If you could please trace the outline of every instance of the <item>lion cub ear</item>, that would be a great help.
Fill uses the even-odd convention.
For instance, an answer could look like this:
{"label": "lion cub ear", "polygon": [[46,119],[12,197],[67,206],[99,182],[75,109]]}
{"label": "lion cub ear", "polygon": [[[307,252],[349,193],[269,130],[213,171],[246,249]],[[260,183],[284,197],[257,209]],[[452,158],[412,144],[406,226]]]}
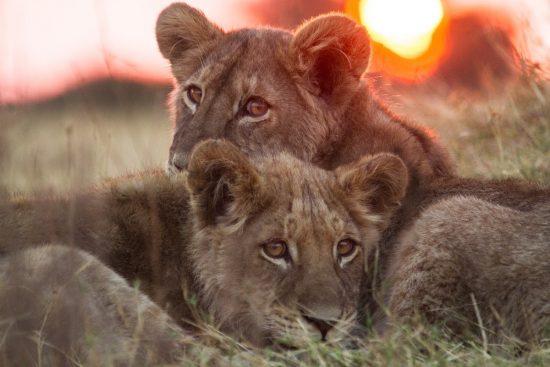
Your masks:
{"label": "lion cub ear", "polygon": [[234,144],[224,141],[210,139],[198,144],[192,152],[188,168],[188,185],[191,193],[193,208],[200,222],[204,225],[214,225],[218,217],[228,214],[233,218],[243,220],[262,207],[264,200],[262,193],[261,177],[248,158]]}
{"label": "lion cub ear", "polygon": [[163,56],[173,64],[175,60],[179,59],[187,52],[214,41],[223,35],[223,31],[217,26],[209,21],[201,11],[183,3],[173,3],[162,11],[157,19],[156,28],[156,37],[159,48]]}
{"label": "lion cub ear", "polygon": [[374,214],[382,218],[384,223],[390,217],[398,206],[405,195],[409,180],[407,168],[400,158],[392,154],[383,153],[372,156],[363,157],[359,161],[337,168],[335,172],[339,183],[344,192],[346,198],[352,205],[359,204],[370,214]]}
{"label": "lion cub ear", "polygon": [[365,28],[353,20],[341,14],[334,13],[316,17],[300,26],[295,32],[291,45],[291,53],[297,63],[299,73],[316,89],[318,94],[328,96],[332,95],[343,87],[356,84],[368,66],[370,57],[370,39]]}

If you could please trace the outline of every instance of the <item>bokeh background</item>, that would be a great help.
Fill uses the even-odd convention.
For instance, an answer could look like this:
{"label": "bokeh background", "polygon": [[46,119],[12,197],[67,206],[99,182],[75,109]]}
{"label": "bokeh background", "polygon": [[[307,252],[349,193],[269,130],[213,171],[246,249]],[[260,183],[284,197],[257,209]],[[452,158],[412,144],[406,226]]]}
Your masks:
{"label": "bokeh background", "polygon": [[[243,27],[266,26],[292,28],[312,16],[329,11],[342,11],[366,25],[374,41],[372,64],[365,78],[374,85],[380,97],[395,111],[434,129],[449,147],[458,164],[460,173],[473,176],[496,177],[517,176],[548,183],[550,179],[550,4],[548,0],[243,0],[195,0],[187,2],[203,10],[209,18],[227,30]],[[171,0],[0,0],[0,186],[10,191],[61,190],[91,185],[104,178],[165,164],[172,130],[166,105],[166,97],[171,85],[169,66],[157,50],[153,27],[158,14]]]}

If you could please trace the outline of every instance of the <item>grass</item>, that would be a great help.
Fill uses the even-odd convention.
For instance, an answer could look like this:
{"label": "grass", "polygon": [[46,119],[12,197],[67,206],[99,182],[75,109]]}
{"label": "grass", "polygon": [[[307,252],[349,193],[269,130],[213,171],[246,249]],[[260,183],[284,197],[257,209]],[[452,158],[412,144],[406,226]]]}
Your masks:
{"label": "grass", "polygon": [[403,327],[387,337],[370,336],[366,339],[355,339],[356,346],[352,348],[345,348],[337,344],[310,341],[302,349],[284,350],[268,348],[260,349],[252,349],[230,338],[220,334],[210,326],[203,326],[204,334],[199,343],[192,346],[186,353],[184,364],[200,365],[265,366],[272,367],[295,366],[299,367],[318,366],[473,366],[547,366],[550,361],[550,347],[535,347],[528,352],[518,353],[517,344],[496,345],[486,344],[473,338],[468,342],[453,342],[438,328],[417,327],[413,328]]}
{"label": "grass", "polygon": [[[0,185],[11,191],[62,190],[90,185],[108,177],[163,164],[167,156],[171,129],[163,101],[164,91],[129,98],[123,94],[99,103],[94,97],[98,92],[93,90],[54,103],[25,107],[4,107],[0,112],[2,127],[0,134]],[[425,91],[407,92],[392,98],[393,109],[431,127],[437,131],[457,162],[459,173],[467,176],[499,178],[513,176],[550,184],[550,84],[531,75],[501,89],[495,96],[473,98],[463,91],[445,95]],[[188,352],[189,359],[185,364],[201,365],[276,366],[352,366],[357,365],[380,366],[541,366],[550,365],[550,347],[537,347],[520,355],[512,345],[485,345],[479,342],[465,343],[450,342],[436,330],[403,329],[384,339],[375,336],[359,341],[359,349],[346,349],[339,346],[313,342],[298,350],[254,350],[218,333],[213,327],[205,326],[205,335]]]}
{"label": "grass", "polygon": [[0,152],[0,185],[10,190],[24,191],[47,190],[61,191],[74,186],[89,185],[122,173],[163,165],[167,158],[172,129],[165,106],[166,89],[141,89],[133,85],[125,86],[109,84],[100,84],[89,87],[53,102],[33,106],[11,107],[0,107],[0,121],[2,128],[0,139],[3,143]]}
{"label": "grass", "polygon": [[458,173],[464,176],[501,178],[508,177],[518,177],[543,183],[550,183],[550,82],[540,80],[534,75],[523,76],[515,85],[502,85],[492,98],[487,97],[479,98],[468,96],[468,92],[458,91],[450,94],[424,93],[414,94],[399,99],[396,104],[398,111],[408,116],[412,116],[415,120],[431,127],[437,132],[457,163]]}

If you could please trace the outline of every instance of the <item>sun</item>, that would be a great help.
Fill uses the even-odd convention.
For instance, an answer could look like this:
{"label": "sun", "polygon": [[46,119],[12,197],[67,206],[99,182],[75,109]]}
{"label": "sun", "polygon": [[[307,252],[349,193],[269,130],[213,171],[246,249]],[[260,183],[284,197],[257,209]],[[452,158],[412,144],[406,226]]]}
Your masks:
{"label": "sun", "polygon": [[411,59],[419,57],[429,49],[434,33],[444,16],[443,6],[440,0],[360,0],[359,10],[361,22],[366,26],[372,39],[380,43],[401,57]]}

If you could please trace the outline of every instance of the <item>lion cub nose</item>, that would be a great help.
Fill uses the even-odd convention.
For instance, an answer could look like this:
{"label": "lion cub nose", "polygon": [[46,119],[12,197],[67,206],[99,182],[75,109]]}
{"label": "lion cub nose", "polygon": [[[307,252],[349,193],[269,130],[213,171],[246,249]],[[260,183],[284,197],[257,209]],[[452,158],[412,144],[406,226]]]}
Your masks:
{"label": "lion cub nose", "polygon": [[171,159],[171,163],[172,167],[181,172],[187,168],[188,160],[188,156],[185,154],[179,153],[175,153]]}
{"label": "lion cub nose", "polygon": [[326,341],[326,337],[328,333],[333,327],[333,323],[330,322],[330,321],[319,319],[305,315],[303,315],[304,319],[309,323],[316,327],[319,331],[321,334],[323,342],[324,341]]}

